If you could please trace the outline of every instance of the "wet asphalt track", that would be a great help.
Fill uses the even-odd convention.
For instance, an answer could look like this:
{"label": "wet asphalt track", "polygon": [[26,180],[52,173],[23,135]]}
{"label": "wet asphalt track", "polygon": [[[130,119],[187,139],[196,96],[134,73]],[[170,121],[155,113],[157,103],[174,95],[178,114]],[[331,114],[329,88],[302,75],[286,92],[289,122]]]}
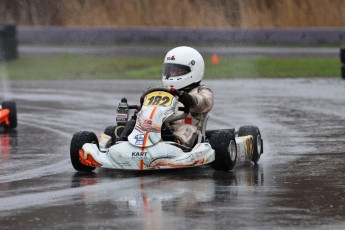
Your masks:
{"label": "wet asphalt track", "polygon": [[345,229],[345,82],[339,78],[325,79],[264,79],[258,80],[204,81],[214,90],[215,104],[209,123],[209,129],[237,127],[247,124],[259,125],[264,141],[264,154],[257,165],[238,168],[232,172],[215,172],[211,167],[204,167],[173,171],[133,172],[99,169],[92,174],[81,174],[74,171],[69,159],[69,146],[72,135],[79,130],[90,130],[99,135],[104,127],[113,123],[117,103],[125,95],[132,103],[136,102],[143,89],[151,84],[145,81],[23,81],[8,82],[0,81],[1,97],[12,98],[17,102],[19,124],[17,130],[7,133],[0,130],[0,229],[101,229]]}

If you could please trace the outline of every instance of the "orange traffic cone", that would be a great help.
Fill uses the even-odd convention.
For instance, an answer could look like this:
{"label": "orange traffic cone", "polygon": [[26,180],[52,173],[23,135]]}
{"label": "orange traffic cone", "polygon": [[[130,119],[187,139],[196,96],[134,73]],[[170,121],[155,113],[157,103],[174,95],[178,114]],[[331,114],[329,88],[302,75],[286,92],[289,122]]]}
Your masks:
{"label": "orange traffic cone", "polygon": [[219,64],[219,58],[217,54],[213,54],[211,57],[211,59],[212,63],[216,65]]}

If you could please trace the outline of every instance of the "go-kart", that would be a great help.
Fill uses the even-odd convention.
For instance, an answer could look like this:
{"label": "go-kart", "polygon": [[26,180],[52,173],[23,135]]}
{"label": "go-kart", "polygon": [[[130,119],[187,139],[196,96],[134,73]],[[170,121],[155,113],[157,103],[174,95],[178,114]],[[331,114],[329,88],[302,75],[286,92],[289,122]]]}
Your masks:
{"label": "go-kart", "polygon": [[0,126],[2,126],[7,130],[16,128],[17,124],[17,118],[16,105],[14,101],[4,101],[1,103],[0,110]]}
{"label": "go-kart", "polygon": [[[252,162],[257,163],[263,151],[263,141],[258,127],[254,126],[242,126],[236,133],[234,129],[206,130],[207,118],[195,143],[192,147],[185,146],[176,141],[173,133],[170,128],[169,124],[178,120],[185,119],[189,113],[189,108],[185,106],[179,108],[177,99],[179,91],[161,87],[154,87],[145,91],[141,98],[141,105],[128,105],[126,98],[122,99],[119,105],[116,119],[117,125],[107,127],[99,139],[93,132],[81,131],[75,134],[71,140],[70,151],[70,156],[73,167],[78,171],[91,171],[98,167],[114,169],[133,170],[146,170],[179,168],[192,167],[211,164],[214,169],[218,171],[229,171],[242,162]],[[119,138],[124,130],[124,126],[131,121],[136,123],[126,140]],[[129,110],[135,110],[134,115],[135,119],[130,121],[129,116]]]}

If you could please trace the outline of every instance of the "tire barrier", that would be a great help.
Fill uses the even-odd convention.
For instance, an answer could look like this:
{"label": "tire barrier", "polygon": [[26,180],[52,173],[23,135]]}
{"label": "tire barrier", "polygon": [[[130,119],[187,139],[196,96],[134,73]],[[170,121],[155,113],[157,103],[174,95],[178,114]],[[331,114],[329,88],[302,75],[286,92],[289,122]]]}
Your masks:
{"label": "tire barrier", "polygon": [[14,24],[0,24],[0,61],[5,60],[12,60],[17,58],[18,56],[17,46],[16,31],[16,25]]}
{"label": "tire barrier", "polygon": [[341,75],[344,80],[345,78],[345,47],[341,47],[343,48],[340,48],[340,52],[341,68]]}

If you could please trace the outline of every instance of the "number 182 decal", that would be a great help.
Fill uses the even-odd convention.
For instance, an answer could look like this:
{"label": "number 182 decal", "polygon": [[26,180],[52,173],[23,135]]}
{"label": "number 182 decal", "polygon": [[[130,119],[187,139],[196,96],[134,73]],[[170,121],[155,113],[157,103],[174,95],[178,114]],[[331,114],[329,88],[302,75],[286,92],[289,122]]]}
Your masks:
{"label": "number 182 decal", "polygon": [[147,95],[146,95],[144,103],[144,105],[149,106],[166,106],[164,107],[170,106],[174,97],[174,96],[166,92],[162,91],[156,91],[158,92],[153,92]]}

